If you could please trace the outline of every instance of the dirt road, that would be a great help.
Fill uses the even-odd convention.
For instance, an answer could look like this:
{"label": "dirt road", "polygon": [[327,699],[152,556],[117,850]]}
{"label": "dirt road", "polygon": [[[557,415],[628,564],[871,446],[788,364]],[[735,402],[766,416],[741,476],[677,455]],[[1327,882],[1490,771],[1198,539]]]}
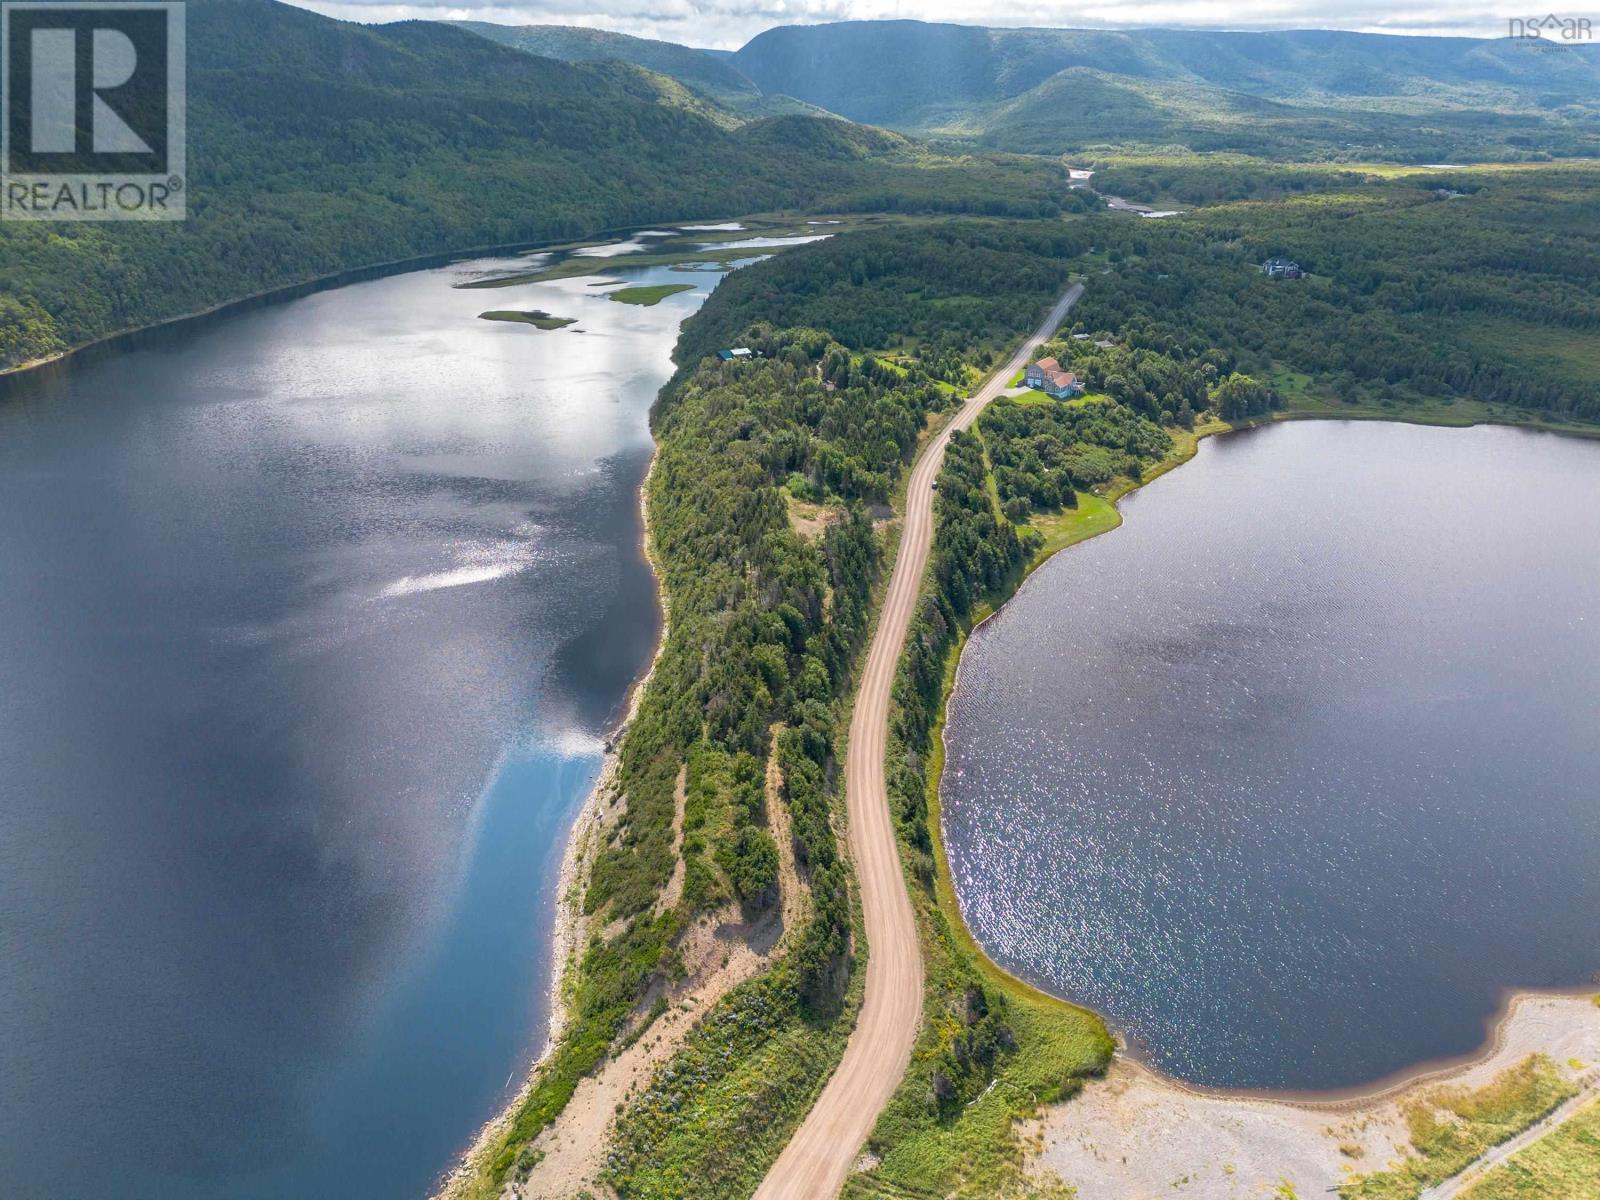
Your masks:
{"label": "dirt road", "polygon": [[816,1200],[837,1195],[882,1108],[902,1079],[919,1026],[923,979],[918,936],[900,862],[885,790],[885,743],[892,682],[926,568],[933,534],[933,490],[951,430],[968,428],[984,407],[1002,393],[1039,343],[1052,334],[1084,290],[1080,283],[1067,290],[1030,340],[972,396],[917,460],[908,485],[904,527],[880,622],[871,643],[848,737],[847,794],[851,844],[862,901],[869,952],[863,1008],[840,1064],[812,1110],[756,1191],[756,1200]]}
{"label": "dirt road", "polygon": [[1586,1105],[1595,1101],[1595,1088],[1592,1081],[1578,1095],[1574,1096],[1527,1129],[1490,1150],[1454,1177],[1421,1193],[1419,1200],[1455,1200],[1494,1168],[1524,1149],[1540,1140]]}

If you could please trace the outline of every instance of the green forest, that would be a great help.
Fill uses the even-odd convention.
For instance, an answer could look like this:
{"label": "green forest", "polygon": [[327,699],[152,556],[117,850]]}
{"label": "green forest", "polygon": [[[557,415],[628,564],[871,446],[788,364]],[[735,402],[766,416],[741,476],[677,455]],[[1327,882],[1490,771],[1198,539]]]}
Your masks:
{"label": "green forest", "polygon": [[900,19],[780,27],[758,34],[729,61],[767,94],[792,96],[858,121],[1028,153],[1051,154],[1172,148],[1346,162],[1372,158],[1401,162],[1498,161],[1594,155],[1600,147],[1600,46],[1520,45],[1511,39],[1388,36],[1331,30],[1102,29],[996,28]]}
{"label": "green forest", "polygon": [[688,368],[720,347],[739,343],[753,326],[821,328],[850,350],[909,351],[922,368],[936,370],[948,353],[984,364],[1064,288],[1072,262],[1092,245],[1092,233],[1072,222],[1019,222],[1010,224],[951,221],[923,228],[869,230],[819,243],[729,276],[682,333],[676,356]]}
{"label": "green forest", "polygon": [[761,32],[735,54],[706,53],[681,44],[568,27],[462,23],[480,35],[534,53],[575,63],[611,59],[648,68],[722,111],[724,120],[786,112],[827,113],[943,140],[1033,154],[1187,150],[1341,162],[1535,161],[1556,156],[1594,156],[1600,149],[1600,56],[1592,44],[1519,44],[1512,39],[1387,36],[1327,30],[1227,31],[1203,29],[1017,29],[880,19],[786,26]]}
{"label": "green forest", "polygon": [[[1113,331],[1131,347],[1208,357],[1220,371],[1238,370],[1281,385],[1291,403],[1307,399],[1394,412],[1474,402],[1487,408],[1579,421],[1600,419],[1600,391],[1590,347],[1600,326],[1600,255],[1591,233],[1600,223],[1600,175],[1589,167],[1431,172],[1260,201],[1218,204],[1169,220],[1096,220],[1097,274],[1074,316],[1079,329]],[[1257,267],[1273,255],[1291,258],[1307,273],[1300,279],[1267,279]]]}

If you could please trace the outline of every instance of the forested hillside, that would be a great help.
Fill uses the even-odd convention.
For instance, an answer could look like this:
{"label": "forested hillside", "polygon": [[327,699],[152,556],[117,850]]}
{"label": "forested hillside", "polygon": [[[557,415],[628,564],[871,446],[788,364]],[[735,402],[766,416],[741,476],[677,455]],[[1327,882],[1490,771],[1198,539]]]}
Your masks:
{"label": "forested hillside", "polygon": [[[1591,236],[1600,219],[1600,173],[1586,168],[1415,176],[1282,200],[1220,205],[1166,221],[1102,221],[1101,251],[1106,264],[1073,316],[1087,329],[1114,330],[1137,346],[1219,354],[1219,365],[1276,377],[1285,386],[1344,403],[1377,405],[1398,412],[1420,402],[1448,405],[1469,401],[1591,421],[1600,418],[1600,391],[1593,348],[1600,325],[1600,255]],[[1294,259],[1309,274],[1303,279],[1268,279],[1257,265],[1276,254]]]}
{"label": "forested hillside", "polygon": [[837,121],[790,117],[729,130],[652,89],[643,75],[618,64],[574,65],[521,53],[444,24],[417,22],[372,27],[338,22],[271,0],[193,0],[188,9],[189,220],[167,224],[0,224],[0,368],[43,357],[99,337],[265,290],[375,263],[484,245],[566,240],[613,228],[668,220],[798,208],[1054,213],[1062,202],[1061,176],[998,159],[941,159],[892,137],[878,142]]}
{"label": "forested hillside", "polygon": [[[626,812],[595,862],[583,904],[609,932],[590,945],[577,980],[574,1022],[505,1136],[480,1163],[466,1196],[498,1195],[505,1177],[538,1172],[538,1135],[560,1114],[581,1074],[642,1035],[686,990],[684,957],[698,923],[746,919],[777,905],[779,849],[794,862],[808,917],[768,970],[736,988],[705,1014],[674,1057],[623,1109],[607,1158],[606,1179],[622,1196],[747,1196],[835,1064],[851,1025],[855,978],[849,873],[834,826],[845,711],[887,545],[870,517],[889,501],[926,428],[950,408],[954,393],[936,379],[952,357],[973,359],[1035,324],[1087,244],[1073,227],[1049,223],[953,222],[840,235],[744,269],[728,279],[755,282],[717,290],[688,322],[676,355],[684,368],[662,394],[653,417],[660,455],[648,489],[653,544],[672,621],[667,641],[622,748],[618,787]],[[736,329],[757,355],[727,364],[705,354]],[[683,843],[673,850],[674,784],[685,790]],[[667,909],[657,903],[682,856],[681,887]],[[923,332],[914,346],[895,336],[901,327]],[[797,502],[815,519],[796,520]]]}
{"label": "forested hillside", "polygon": [[905,129],[961,136],[1017,151],[1058,153],[1096,145],[1172,145],[1285,155],[1417,161],[1600,153],[1600,46],[1530,48],[1508,40],[1384,36],[1331,31],[1231,32],[1184,30],[991,29],[902,20],[778,28],[759,35],[736,54],[732,63],[765,91],[786,93],[854,119]]}
{"label": "forested hillside", "polygon": [[1090,247],[1093,236],[1074,224],[952,222],[930,228],[870,230],[831,240],[726,278],[708,303],[684,326],[675,357],[687,370],[717,348],[743,340],[753,325],[824,328],[840,343],[855,350],[908,348],[936,372],[949,355],[985,363],[991,349],[1013,336],[1065,282],[1065,262]]}

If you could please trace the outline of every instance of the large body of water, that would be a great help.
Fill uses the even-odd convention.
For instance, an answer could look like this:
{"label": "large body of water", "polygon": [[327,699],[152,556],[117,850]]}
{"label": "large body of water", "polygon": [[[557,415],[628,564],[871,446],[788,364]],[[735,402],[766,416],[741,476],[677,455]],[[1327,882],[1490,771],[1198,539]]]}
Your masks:
{"label": "large body of water", "polygon": [[[20,387],[0,404],[0,1191],[13,1200],[92,1196],[113,1200],[396,1200],[423,1195],[479,1125],[515,1088],[545,1039],[547,955],[555,874],[570,821],[598,772],[602,737],[651,650],[658,623],[652,578],[641,553],[637,489],[651,455],[647,409],[667,376],[678,327],[721,276],[714,270],[631,269],[616,256],[596,266],[631,283],[697,284],[648,309],[610,302],[585,278],[476,292],[450,285],[499,263],[469,263],[351,286],[156,337],[152,345]],[[543,309],[579,322],[557,333],[477,318],[492,308]]]}
{"label": "large body of water", "polygon": [[1290,1089],[1347,1087],[1479,1046],[1506,989],[1582,985],[1600,963],[1600,443],[1501,428],[1455,430],[1369,423],[1301,422],[1206,441],[1195,460],[1123,501],[1125,524],[1048,562],[966,647],[948,724],[943,817],[953,873],[967,923],[998,963],[1053,992],[1101,1010],[1154,1065],[1201,1085]]}

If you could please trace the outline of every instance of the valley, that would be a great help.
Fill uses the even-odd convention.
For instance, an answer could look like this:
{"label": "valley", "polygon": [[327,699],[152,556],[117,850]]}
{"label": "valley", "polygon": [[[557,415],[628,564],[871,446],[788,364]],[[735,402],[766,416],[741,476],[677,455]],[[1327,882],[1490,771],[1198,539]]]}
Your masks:
{"label": "valley", "polygon": [[14,969],[0,985],[0,1191],[45,1197],[439,1196],[440,1200],[1285,1197],[1582,1199],[1593,1172],[1595,909],[1595,454],[1600,445],[1600,55],[1593,46],[1325,30],[1043,29],[878,20],[786,25],[717,51],[601,28],[467,20],[354,23],[268,0],[191,0],[187,221],[0,225],[0,922]]}

